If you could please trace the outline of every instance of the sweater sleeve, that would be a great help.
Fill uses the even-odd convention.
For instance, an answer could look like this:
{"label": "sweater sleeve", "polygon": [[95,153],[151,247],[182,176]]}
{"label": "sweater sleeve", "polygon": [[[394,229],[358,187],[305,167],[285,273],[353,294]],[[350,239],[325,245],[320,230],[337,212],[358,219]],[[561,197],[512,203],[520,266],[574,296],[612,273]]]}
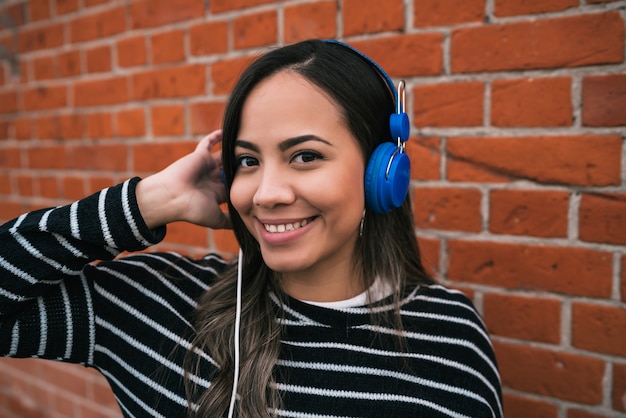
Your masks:
{"label": "sweater sleeve", "polygon": [[84,364],[89,362],[94,338],[93,285],[84,267],[97,260],[111,260],[122,252],[142,250],[162,240],[165,235],[165,227],[149,230],[140,215],[135,196],[135,189],[140,178],[132,178],[121,184],[101,191],[69,205],[29,212],[0,226],[0,355],[16,357],[37,357],[64,360]]}

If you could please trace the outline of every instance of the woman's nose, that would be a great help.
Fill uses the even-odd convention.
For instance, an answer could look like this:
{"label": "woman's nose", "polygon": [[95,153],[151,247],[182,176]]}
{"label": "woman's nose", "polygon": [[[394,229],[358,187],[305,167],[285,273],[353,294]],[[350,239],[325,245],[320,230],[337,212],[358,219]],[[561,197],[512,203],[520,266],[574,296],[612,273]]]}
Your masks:
{"label": "woman's nose", "polygon": [[280,205],[287,205],[295,202],[295,193],[288,174],[274,168],[267,168],[262,171],[257,189],[253,197],[253,205],[270,208]]}

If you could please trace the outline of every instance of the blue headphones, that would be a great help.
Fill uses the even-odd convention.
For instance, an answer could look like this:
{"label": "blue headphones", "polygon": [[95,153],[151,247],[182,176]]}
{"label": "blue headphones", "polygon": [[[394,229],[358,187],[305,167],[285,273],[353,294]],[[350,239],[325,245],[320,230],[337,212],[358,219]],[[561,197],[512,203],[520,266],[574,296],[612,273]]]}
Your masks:
{"label": "blue headphones", "polygon": [[396,142],[387,141],[377,146],[370,158],[365,171],[365,191],[366,207],[377,213],[386,213],[401,206],[408,193],[410,181],[410,160],[405,151],[405,142],[409,139],[410,127],[409,119],[406,110],[406,94],[404,81],[400,82],[397,89],[391,79],[378,64],[361,52],[347,44],[334,40],[325,40],[325,42],[341,45],[354,52],[372,66],[385,81],[393,95],[396,105],[396,112],[390,115],[389,121],[391,134],[391,139]]}

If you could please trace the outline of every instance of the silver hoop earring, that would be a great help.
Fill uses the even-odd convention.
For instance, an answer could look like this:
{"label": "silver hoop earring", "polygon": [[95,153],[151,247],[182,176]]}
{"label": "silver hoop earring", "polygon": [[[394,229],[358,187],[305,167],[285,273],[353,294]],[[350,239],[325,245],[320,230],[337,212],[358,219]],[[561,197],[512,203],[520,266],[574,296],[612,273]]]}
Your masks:
{"label": "silver hoop earring", "polygon": [[364,222],[366,213],[366,209],[364,209],[363,212],[362,217],[360,222],[359,231],[359,237],[361,237],[363,236]]}

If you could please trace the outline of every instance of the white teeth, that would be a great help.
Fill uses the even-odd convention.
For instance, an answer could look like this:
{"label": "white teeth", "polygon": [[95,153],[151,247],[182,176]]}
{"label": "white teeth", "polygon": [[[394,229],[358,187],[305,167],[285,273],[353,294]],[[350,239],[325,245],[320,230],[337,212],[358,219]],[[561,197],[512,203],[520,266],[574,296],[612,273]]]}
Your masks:
{"label": "white teeth", "polygon": [[267,232],[274,233],[280,233],[288,231],[293,231],[298,229],[308,224],[308,220],[303,220],[298,222],[285,224],[277,224],[279,225],[271,224],[263,224]]}

